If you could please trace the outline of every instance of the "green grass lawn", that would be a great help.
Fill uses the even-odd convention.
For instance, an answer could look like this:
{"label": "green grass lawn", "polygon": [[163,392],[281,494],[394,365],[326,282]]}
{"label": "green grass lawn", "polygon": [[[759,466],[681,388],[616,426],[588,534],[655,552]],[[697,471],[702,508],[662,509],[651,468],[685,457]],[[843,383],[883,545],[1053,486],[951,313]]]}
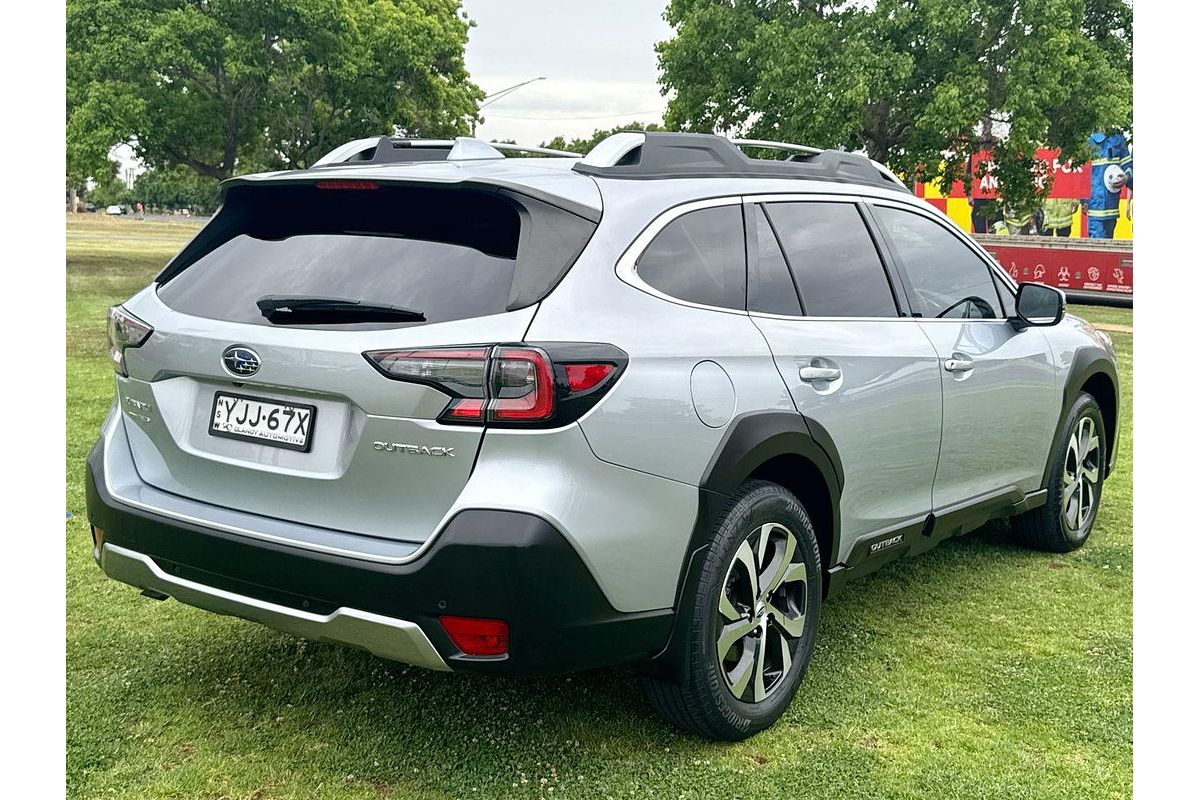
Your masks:
{"label": "green grass lawn", "polygon": [[[1132,335],[1114,333],[1122,374],[1122,451],[1090,543],[1080,551],[1058,557],[1010,546],[1001,525],[944,544],[930,554],[896,563],[850,586],[825,606],[810,671],[788,713],[774,728],[742,744],[716,745],[677,734],[654,715],[628,670],[612,669],[552,679],[500,679],[425,672],[343,647],[302,641],[247,622],[141,597],[136,590],[104,578],[91,559],[83,489],[84,460],[110,404],[112,379],[105,351],[104,310],[142,287],[195,230],[194,224],[87,218],[67,222],[67,510],[76,516],[67,521],[67,789],[70,797],[193,798],[554,798],[1095,798],[1132,794],[1132,438],[1131,433]],[[1129,311],[1075,307],[1071,311],[1117,324],[1133,324]]]}

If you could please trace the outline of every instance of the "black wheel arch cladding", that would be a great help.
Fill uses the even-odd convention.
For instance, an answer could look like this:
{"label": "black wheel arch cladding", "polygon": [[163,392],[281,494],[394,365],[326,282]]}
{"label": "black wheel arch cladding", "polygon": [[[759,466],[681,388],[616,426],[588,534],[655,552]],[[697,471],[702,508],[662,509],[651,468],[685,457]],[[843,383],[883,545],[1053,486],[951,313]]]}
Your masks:
{"label": "black wheel arch cladding", "polygon": [[661,676],[673,674],[682,666],[682,632],[690,617],[684,601],[694,594],[703,557],[716,520],[725,512],[732,495],[762,467],[781,457],[798,457],[810,463],[823,482],[829,505],[828,531],[818,531],[822,564],[822,593],[827,592],[829,583],[828,571],[835,561],[840,537],[840,495],[844,480],[841,461],[830,435],[824,428],[795,411],[768,411],[742,414],[732,420],[700,480],[697,516],[678,580],[674,618],[670,641],[649,667],[651,673]]}
{"label": "black wheel arch cladding", "polygon": [[[1064,385],[1061,408],[1052,442],[1059,441],[1075,401],[1086,387],[1094,389],[1099,385],[1111,391],[1111,395],[1098,397],[1092,392],[1100,408],[1104,424],[1105,462],[1105,475],[1109,474],[1115,465],[1117,429],[1119,423],[1120,385],[1116,369],[1108,352],[1097,346],[1087,346],[1076,351]],[[1043,474],[1042,488],[1049,488],[1054,471],[1053,446]]]}

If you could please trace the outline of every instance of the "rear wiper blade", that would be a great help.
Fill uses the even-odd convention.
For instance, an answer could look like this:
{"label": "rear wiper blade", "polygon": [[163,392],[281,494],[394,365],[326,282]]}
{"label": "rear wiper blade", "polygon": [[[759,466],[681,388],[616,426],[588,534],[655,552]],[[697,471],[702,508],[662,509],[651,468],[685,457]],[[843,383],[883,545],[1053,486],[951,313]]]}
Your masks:
{"label": "rear wiper blade", "polygon": [[369,303],[348,298],[309,296],[277,295],[267,295],[257,299],[256,304],[264,317],[273,322],[284,324],[325,323],[349,323],[363,321],[426,321],[423,312],[394,305]]}

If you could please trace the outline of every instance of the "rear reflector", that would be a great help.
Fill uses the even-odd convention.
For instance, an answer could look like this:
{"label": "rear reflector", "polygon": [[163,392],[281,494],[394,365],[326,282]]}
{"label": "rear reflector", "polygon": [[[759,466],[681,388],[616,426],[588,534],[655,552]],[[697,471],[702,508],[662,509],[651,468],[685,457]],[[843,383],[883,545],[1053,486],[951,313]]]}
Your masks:
{"label": "rear reflector", "polygon": [[378,185],[374,182],[370,181],[354,180],[323,180],[316,183],[317,188],[322,189],[345,190],[373,190],[378,189]]}
{"label": "rear reflector", "polygon": [[479,656],[497,656],[506,654],[508,650],[509,632],[507,622],[499,620],[454,616],[442,616],[438,619],[448,635],[457,648],[466,655]]}
{"label": "rear reflector", "polygon": [[607,363],[597,363],[593,364],[568,364],[563,367],[565,372],[569,389],[573,392],[580,392],[588,390],[603,382],[615,369],[615,365]]}

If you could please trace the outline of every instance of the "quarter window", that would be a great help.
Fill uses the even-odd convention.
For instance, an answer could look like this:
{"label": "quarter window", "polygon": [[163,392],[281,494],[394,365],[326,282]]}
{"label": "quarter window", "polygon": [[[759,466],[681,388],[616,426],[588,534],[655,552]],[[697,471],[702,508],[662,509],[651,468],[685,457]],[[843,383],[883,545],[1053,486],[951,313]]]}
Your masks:
{"label": "quarter window", "polygon": [[797,316],[802,314],[795,286],[778,241],[761,205],[754,205],[756,254],[750,263],[750,277],[748,293],[748,306],[750,310],[780,315]]}
{"label": "quarter window", "polygon": [[991,270],[966,244],[940,224],[922,215],[893,207],[875,206],[875,213],[910,284],[910,301],[914,314],[929,318],[971,318],[996,319],[1003,313]]}
{"label": "quarter window", "polygon": [[829,317],[896,317],[897,311],[891,286],[878,253],[857,207],[852,203],[824,202],[769,203],[767,212],[777,232],[800,295],[805,315]]}
{"label": "quarter window", "polygon": [[637,260],[636,270],[641,279],[654,288],[674,298],[703,305],[737,309],[745,308],[746,272],[744,229],[740,205],[728,205],[689,212],[672,221],[654,239]]}

